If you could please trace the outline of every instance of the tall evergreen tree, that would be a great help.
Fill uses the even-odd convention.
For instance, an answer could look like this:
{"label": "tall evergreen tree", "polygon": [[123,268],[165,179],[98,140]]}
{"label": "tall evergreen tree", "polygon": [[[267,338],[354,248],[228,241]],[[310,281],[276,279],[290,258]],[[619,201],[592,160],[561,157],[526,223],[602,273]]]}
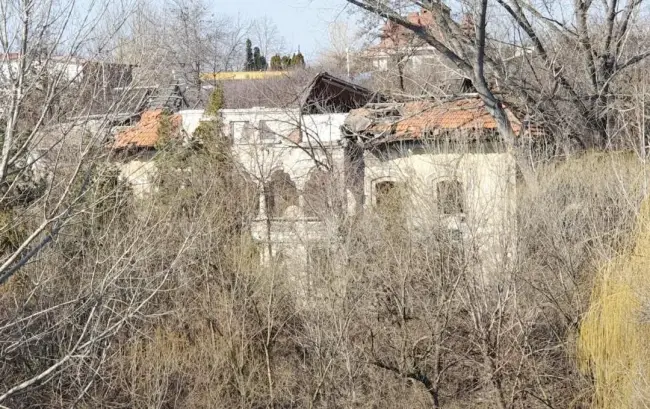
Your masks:
{"label": "tall evergreen tree", "polygon": [[262,71],[263,69],[263,63],[265,63],[266,62],[261,60],[264,58],[261,54],[259,47],[255,47],[253,50],[253,69],[251,70],[258,71]]}
{"label": "tall evergreen tree", "polygon": [[282,58],[278,53],[271,58],[270,65],[270,69],[273,71],[281,71],[283,68]]}
{"label": "tall evergreen tree", "polygon": [[253,55],[252,43],[250,39],[246,39],[246,56],[245,71],[251,71],[255,70],[254,53]]}
{"label": "tall evergreen tree", "polygon": [[283,69],[289,69],[291,66],[291,57],[287,55],[285,55],[281,57],[281,64]]}
{"label": "tall evergreen tree", "polygon": [[291,62],[292,69],[293,68],[304,68],[305,66],[305,61],[304,57],[299,50],[298,53],[293,55]]}

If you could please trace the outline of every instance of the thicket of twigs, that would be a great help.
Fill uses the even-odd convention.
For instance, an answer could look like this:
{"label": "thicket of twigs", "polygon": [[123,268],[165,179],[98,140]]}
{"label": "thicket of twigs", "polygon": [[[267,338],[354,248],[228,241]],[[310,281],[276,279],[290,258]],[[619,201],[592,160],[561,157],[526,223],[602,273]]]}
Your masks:
{"label": "thicket of twigs", "polygon": [[[202,73],[235,69],[242,59],[240,43],[252,32],[240,23],[210,16],[207,3],[197,0],[158,2],[12,0],[0,2],[0,344],[0,407],[19,408],[412,408],[640,408],[649,406],[647,347],[647,215],[640,210],[648,192],[646,43],[644,1],[579,1],[572,5],[547,1],[541,8],[522,0],[460,2],[451,5],[470,19],[462,21],[435,2],[406,2],[413,6],[428,5],[441,30],[418,30],[418,44],[428,44],[447,57],[426,69],[406,67],[412,48],[395,53],[396,73],[387,72],[399,99],[436,98],[451,92],[448,75],[469,78],[498,122],[500,135],[526,177],[518,186],[515,259],[489,278],[477,274],[471,235],[462,243],[434,220],[414,235],[397,207],[350,217],[341,213],[323,216],[336,233],[327,244],[329,255],[310,265],[309,292],[295,278],[303,273],[278,258],[259,259],[274,245],[253,243],[249,229],[260,195],[232,157],[216,122],[205,123],[190,144],[163,137],[153,160],[158,171],[149,196],[139,196],[121,178],[116,164],[127,159],[110,153],[111,125],[128,101],[111,102],[136,87],[163,83],[176,72],[202,104]],[[68,77],[61,69],[77,57],[140,65],[141,70],[107,87],[103,70]],[[407,26],[401,1],[347,0],[371,17],[374,31],[387,19]],[[514,136],[501,102],[549,134],[547,144]],[[252,25],[265,49],[280,41],[267,20]],[[340,43],[339,64],[360,57]],[[327,198],[340,205],[343,198]]]}
{"label": "thicket of twigs", "polygon": [[[601,263],[627,250],[647,178],[645,165],[634,154],[586,154],[568,161],[538,168],[539,186],[519,191],[519,247],[516,266],[494,282],[479,280],[469,267],[472,258],[442,229],[431,228],[423,234],[409,235],[402,223],[385,223],[372,214],[340,222],[343,235],[335,252],[341,263],[324,263],[312,272],[315,293],[307,297],[295,289],[295,272],[280,263],[259,264],[259,253],[246,232],[255,199],[230,156],[217,149],[169,145],[159,154],[157,189],[146,201],[133,196],[110,165],[97,166],[92,173],[93,183],[79,206],[80,215],[0,290],[0,380],[2,394],[19,387],[1,403],[9,407],[357,407],[544,408],[589,407],[594,386],[589,372],[580,372],[576,358],[576,342],[582,317],[588,306],[594,273]],[[22,228],[19,224],[3,237],[8,246]]]}

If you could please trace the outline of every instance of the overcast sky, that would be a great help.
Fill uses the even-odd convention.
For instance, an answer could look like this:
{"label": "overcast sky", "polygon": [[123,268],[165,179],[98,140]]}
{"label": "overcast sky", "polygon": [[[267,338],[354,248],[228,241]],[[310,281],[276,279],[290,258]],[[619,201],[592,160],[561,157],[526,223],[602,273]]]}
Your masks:
{"label": "overcast sky", "polygon": [[215,12],[232,16],[240,15],[245,18],[253,19],[267,16],[273,20],[284,38],[287,52],[296,52],[299,46],[301,51],[308,58],[313,60],[320,50],[328,46],[328,26],[335,21],[344,21],[350,19],[349,12],[350,8],[345,0],[213,0]]}

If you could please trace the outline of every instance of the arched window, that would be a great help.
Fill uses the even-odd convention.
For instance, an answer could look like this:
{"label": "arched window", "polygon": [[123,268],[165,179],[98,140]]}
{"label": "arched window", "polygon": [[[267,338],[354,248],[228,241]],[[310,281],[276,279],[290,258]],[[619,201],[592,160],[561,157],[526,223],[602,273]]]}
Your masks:
{"label": "arched window", "polygon": [[322,170],[316,170],[310,173],[309,178],[305,184],[303,192],[304,206],[304,215],[307,217],[321,218],[324,214],[330,210],[333,192],[332,185],[332,179],[330,174]]}
{"label": "arched window", "polygon": [[238,206],[243,213],[243,215],[249,218],[254,218],[259,215],[260,191],[257,184],[248,177],[244,175],[240,176],[236,174],[234,177],[234,187],[238,196]]}
{"label": "arched window", "polygon": [[292,206],[298,206],[298,192],[295,184],[287,173],[279,170],[272,174],[267,185],[264,193],[265,197],[266,209],[267,215],[274,218],[282,217],[287,209]]}
{"label": "arched window", "polygon": [[441,214],[449,215],[460,214],[464,213],[465,209],[464,192],[463,184],[459,181],[455,179],[438,182],[436,186],[438,208]]}
{"label": "arched window", "polygon": [[380,181],[375,183],[374,187],[375,195],[375,204],[377,212],[382,216],[390,220],[400,221],[404,213],[405,197],[405,189],[402,184],[394,181]]}

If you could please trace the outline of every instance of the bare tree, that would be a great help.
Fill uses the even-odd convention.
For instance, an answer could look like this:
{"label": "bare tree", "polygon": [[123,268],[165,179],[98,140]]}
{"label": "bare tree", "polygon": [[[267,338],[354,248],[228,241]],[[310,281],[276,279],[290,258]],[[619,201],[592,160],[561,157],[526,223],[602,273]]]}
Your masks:
{"label": "bare tree", "polygon": [[[576,115],[566,118],[558,128],[566,127],[572,130],[570,137],[579,139],[583,146],[605,146],[614,132],[611,128],[613,111],[608,108],[616,97],[616,78],[628,68],[648,57],[647,50],[635,50],[629,46],[629,38],[636,36],[637,27],[635,19],[642,2],[630,2],[623,4],[616,1],[608,2],[601,11],[591,2],[576,2],[566,15],[553,5],[544,9],[519,1],[498,1],[493,6],[484,1],[469,5],[458,4],[459,8],[471,17],[472,30],[464,30],[459,20],[453,18],[449,12],[456,4],[445,5],[438,2],[411,2],[412,6],[420,6],[434,17],[436,30],[414,24],[401,15],[396,3],[349,0],[350,4],[387,19],[406,28],[433,47],[465,76],[470,79],[499,125],[500,134],[510,145],[515,143],[502,107],[502,101],[494,93],[489,78],[497,80],[499,87],[517,95],[521,105],[528,107],[532,112],[542,112],[548,117],[554,115],[562,120],[562,112],[568,105]],[[495,37],[497,23],[513,26],[511,38]],[[525,73],[518,75],[512,73],[513,61],[518,58],[525,63]],[[581,132],[569,123],[579,116]],[[497,46],[498,42],[508,44],[509,52]],[[571,50],[579,50],[578,55]]]}
{"label": "bare tree", "polygon": [[[131,261],[135,255],[150,253],[151,247],[137,245],[151,226],[145,217],[132,224],[141,226],[139,230],[129,230],[127,221],[133,214],[128,195],[116,169],[109,164],[105,143],[132,86],[129,66],[111,64],[98,56],[126,20],[132,9],[112,9],[112,2],[68,2],[19,0],[2,3],[0,7],[2,31],[0,35],[0,90],[3,95],[0,111],[2,146],[0,173],[3,247],[0,259],[0,301],[3,312],[0,316],[0,348],[2,380],[0,388],[0,404],[18,405],[32,395],[35,402],[49,400],[34,392],[56,379],[61,380],[83,368],[84,373],[66,397],[71,403],[84,397],[95,381],[94,371],[108,361],[106,347],[129,322],[142,316],[144,307],[168,281],[176,257],[184,252],[183,244],[165,266],[149,269],[147,274],[134,278]],[[105,90],[123,89],[99,114],[92,112]],[[97,242],[114,239],[116,247],[111,255],[99,256]],[[109,14],[114,19],[111,24],[103,24]]]}
{"label": "bare tree", "polygon": [[262,55],[264,55],[269,62],[273,54],[283,53],[285,46],[284,41],[276,25],[268,16],[264,16],[264,17],[254,20],[251,26],[251,32],[255,45],[259,47]]}

